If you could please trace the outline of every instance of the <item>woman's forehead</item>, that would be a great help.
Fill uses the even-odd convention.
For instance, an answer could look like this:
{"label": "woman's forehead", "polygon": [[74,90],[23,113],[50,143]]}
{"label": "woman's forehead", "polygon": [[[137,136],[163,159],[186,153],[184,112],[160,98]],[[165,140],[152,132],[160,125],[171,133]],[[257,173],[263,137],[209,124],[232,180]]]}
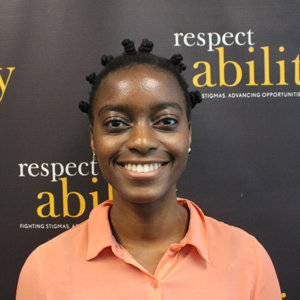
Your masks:
{"label": "woman's forehead", "polygon": [[[159,78],[151,76],[144,76],[139,79],[139,81],[141,85],[145,91],[150,90],[150,91],[159,87],[161,83],[161,82],[159,79]],[[115,81],[115,85],[118,89],[123,90],[129,89],[133,83],[131,78],[124,78],[117,81]]]}
{"label": "woman's forehead", "polygon": [[166,71],[156,70],[157,69],[141,66],[136,66],[129,69],[123,69],[108,75],[101,84],[95,98],[95,112],[97,115],[101,115],[110,111],[117,111],[131,114],[135,113],[150,114],[166,109],[177,110],[178,113],[186,113],[186,105],[183,92],[178,84],[176,79]]}
{"label": "woman's forehead", "polygon": [[169,97],[184,98],[184,94],[174,75],[165,70],[160,69],[147,65],[133,65],[135,66],[128,67],[114,71],[105,77],[98,88],[96,95],[96,98],[110,97],[114,94],[122,96],[128,93],[152,93],[158,95],[160,92],[162,95],[171,95]]}

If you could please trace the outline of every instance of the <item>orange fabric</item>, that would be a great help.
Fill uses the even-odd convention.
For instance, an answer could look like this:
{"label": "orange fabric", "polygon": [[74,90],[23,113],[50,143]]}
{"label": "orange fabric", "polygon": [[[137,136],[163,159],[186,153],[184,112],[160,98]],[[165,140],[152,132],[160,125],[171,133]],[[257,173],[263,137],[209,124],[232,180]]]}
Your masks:
{"label": "orange fabric", "polygon": [[140,300],[149,299],[180,300],[184,299],[227,300],[281,300],[281,295],[279,285],[273,265],[267,253],[255,238],[240,229],[204,216],[200,209],[190,201],[183,199],[178,199],[179,203],[188,207],[190,211],[190,222],[187,234],[179,244],[171,244],[159,263],[154,276],[149,273],[118,243],[112,235],[108,219],[108,213],[113,201],[107,201],[93,209],[88,220],[37,248],[28,258],[21,272],[18,284],[16,300],[68,300],[121,299]]}

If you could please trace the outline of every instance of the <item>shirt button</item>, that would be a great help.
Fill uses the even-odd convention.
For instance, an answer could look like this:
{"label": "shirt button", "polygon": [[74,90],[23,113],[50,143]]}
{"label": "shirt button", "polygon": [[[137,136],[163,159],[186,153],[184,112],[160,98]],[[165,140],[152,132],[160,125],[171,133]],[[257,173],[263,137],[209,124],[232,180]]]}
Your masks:
{"label": "shirt button", "polygon": [[180,251],[182,247],[180,246],[173,246],[172,250],[175,252],[179,252]]}
{"label": "shirt button", "polygon": [[157,287],[158,289],[158,281],[156,280],[152,280],[151,284],[152,288],[156,289]]}

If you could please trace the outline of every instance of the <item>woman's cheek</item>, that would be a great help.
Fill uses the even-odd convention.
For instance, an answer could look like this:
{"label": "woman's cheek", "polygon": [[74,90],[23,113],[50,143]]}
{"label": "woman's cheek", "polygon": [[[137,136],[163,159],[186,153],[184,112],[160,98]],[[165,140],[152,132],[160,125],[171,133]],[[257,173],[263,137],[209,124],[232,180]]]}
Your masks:
{"label": "woman's cheek", "polygon": [[165,140],[167,142],[165,147],[168,149],[177,156],[181,156],[187,154],[188,149],[189,145],[188,136],[185,138],[184,139],[182,133],[178,133],[173,136],[166,137]]}

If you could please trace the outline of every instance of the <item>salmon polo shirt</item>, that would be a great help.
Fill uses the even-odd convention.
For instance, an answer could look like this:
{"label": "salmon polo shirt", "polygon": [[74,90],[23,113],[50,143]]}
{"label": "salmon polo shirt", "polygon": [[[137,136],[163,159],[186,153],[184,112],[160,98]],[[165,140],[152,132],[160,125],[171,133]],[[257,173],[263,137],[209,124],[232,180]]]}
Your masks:
{"label": "salmon polo shirt", "polygon": [[88,220],[56,237],[35,249],[25,262],[19,278],[16,300],[99,300],[104,299],[123,300],[145,300],[149,299],[180,300],[281,300],[281,294],[276,274],[270,258],[259,242],[252,236],[240,229],[223,223],[203,215],[202,211],[192,202],[184,199],[178,199],[179,204],[187,207],[190,212],[190,220],[188,230],[185,236],[179,244],[171,244],[160,260],[154,275],[151,274],[138,263],[115,239],[111,230],[108,217],[109,209],[113,204],[112,200],[106,201],[92,210]]}

